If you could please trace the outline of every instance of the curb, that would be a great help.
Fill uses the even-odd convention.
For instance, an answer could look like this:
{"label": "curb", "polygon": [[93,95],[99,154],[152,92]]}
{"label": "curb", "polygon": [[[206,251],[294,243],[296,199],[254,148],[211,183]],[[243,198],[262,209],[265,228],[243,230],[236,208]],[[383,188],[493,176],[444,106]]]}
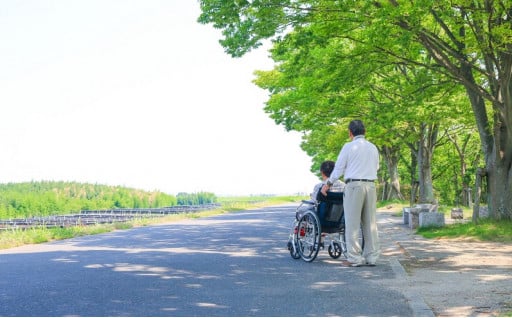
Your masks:
{"label": "curb", "polygon": [[418,293],[414,291],[410,287],[410,283],[407,273],[396,257],[392,257],[389,261],[391,267],[393,271],[397,277],[398,285],[403,287],[401,288],[402,292],[408,301],[410,307],[413,313],[412,316],[417,317],[435,317],[435,315],[429,306],[425,302],[422,296]]}
{"label": "curb", "polygon": [[423,296],[412,287],[413,283],[405,269],[400,262],[401,256],[414,257],[399,242],[410,239],[407,230],[392,217],[390,213],[384,212],[382,213],[377,213],[378,218],[379,236],[381,236],[381,248],[383,253],[385,249],[390,255],[382,257],[389,261],[389,264],[397,280],[392,284],[404,295],[412,311],[412,316],[417,317],[434,317],[436,316],[424,300]]}

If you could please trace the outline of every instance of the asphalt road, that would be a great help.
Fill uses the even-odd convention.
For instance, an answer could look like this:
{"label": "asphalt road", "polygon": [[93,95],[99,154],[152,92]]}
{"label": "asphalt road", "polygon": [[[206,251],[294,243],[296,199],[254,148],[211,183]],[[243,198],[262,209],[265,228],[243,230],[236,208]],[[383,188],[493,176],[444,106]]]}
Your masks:
{"label": "asphalt road", "polygon": [[295,206],[280,206],[197,219],[192,219],[164,225],[137,228],[49,243],[22,247],[0,251],[0,316],[260,316],[413,316],[405,296],[384,286],[381,281],[393,279],[394,273],[387,261],[375,267],[342,268],[339,260],[331,259],[326,250],[321,251],[315,261],[309,263],[291,258],[286,246]]}

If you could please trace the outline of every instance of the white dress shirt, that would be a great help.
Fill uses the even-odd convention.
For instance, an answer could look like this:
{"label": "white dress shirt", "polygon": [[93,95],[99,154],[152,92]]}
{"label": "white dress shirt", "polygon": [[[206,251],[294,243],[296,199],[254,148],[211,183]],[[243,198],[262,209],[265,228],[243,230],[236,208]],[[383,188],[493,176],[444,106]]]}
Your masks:
{"label": "white dress shirt", "polygon": [[377,180],[377,171],[379,168],[379,154],[378,150],[374,144],[366,140],[364,135],[359,135],[354,137],[352,141],[344,145],[341,150],[336,162],[335,167],[329,179],[331,183],[343,176],[345,180],[352,179],[358,179]]}

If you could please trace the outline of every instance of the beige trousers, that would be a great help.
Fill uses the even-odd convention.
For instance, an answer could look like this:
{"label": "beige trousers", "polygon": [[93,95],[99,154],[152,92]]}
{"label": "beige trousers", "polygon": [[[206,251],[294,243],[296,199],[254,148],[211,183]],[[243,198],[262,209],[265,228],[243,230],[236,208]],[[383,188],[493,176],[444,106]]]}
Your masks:
{"label": "beige trousers", "polygon": [[[371,182],[353,181],[346,185],[344,198],[345,230],[347,249],[347,258],[349,262],[358,264],[375,263],[380,255],[380,245],[376,217],[376,203],[377,197],[375,183]],[[362,248],[359,239],[361,226],[364,240],[364,249]]]}

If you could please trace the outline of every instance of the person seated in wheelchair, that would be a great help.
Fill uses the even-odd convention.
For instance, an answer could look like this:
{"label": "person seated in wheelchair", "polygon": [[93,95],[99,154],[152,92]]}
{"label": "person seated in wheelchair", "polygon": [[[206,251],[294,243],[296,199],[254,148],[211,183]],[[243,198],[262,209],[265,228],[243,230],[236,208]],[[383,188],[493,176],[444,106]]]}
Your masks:
{"label": "person seated in wheelchair", "polygon": [[[313,191],[310,195],[310,200],[303,200],[301,204],[297,209],[296,214],[296,219],[298,220],[302,217],[305,212],[309,210],[314,211],[317,204],[317,198],[322,188],[326,181],[330,176],[333,170],[335,165],[335,161],[323,161],[320,167],[321,176],[323,181],[315,185]],[[329,192],[343,192],[345,187],[345,183],[337,179],[330,188]]]}

